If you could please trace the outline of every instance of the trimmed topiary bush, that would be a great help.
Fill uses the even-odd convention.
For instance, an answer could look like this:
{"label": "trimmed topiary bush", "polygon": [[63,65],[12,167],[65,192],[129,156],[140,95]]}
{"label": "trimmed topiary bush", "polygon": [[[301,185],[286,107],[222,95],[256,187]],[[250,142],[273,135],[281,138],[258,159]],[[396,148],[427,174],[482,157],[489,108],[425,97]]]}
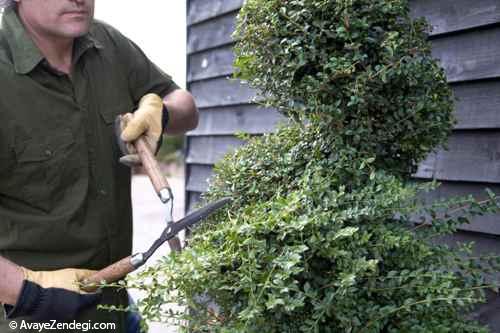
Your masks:
{"label": "trimmed topiary bush", "polygon": [[[485,273],[499,271],[499,256],[472,257],[472,244],[458,244],[454,249],[438,241],[440,236],[450,234],[474,216],[498,211],[497,197],[489,191],[489,199],[478,203],[472,197],[451,199],[424,206],[419,197],[439,184],[410,182],[410,177],[416,166],[427,154],[445,141],[453,125],[451,93],[442,70],[430,55],[423,22],[409,19],[407,2],[403,0],[247,0],[239,16],[236,47],[238,76],[262,92],[266,105],[275,107],[292,120],[272,134],[248,140],[248,144],[218,163],[206,199],[210,201],[227,195],[235,198],[232,206],[196,229],[184,252],[166,257],[156,266],[143,272],[132,285],[149,293],[139,304],[145,318],[153,320],[188,319],[191,332],[479,332],[486,330],[465,316],[475,304],[484,301],[484,289],[496,289],[496,283],[485,281]],[[172,312],[165,309],[165,303],[176,303],[188,307],[189,311]]]}
{"label": "trimmed topiary bush", "polygon": [[251,85],[268,94],[267,104],[298,120],[317,118],[330,124],[330,133],[343,138],[347,144],[355,146],[359,150],[378,157],[377,167],[407,175],[415,170],[416,162],[420,161],[434,148],[445,141],[453,125],[451,93],[442,70],[430,56],[430,45],[426,40],[425,30],[427,26],[423,20],[414,21],[410,19],[407,1],[362,1],[358,0],[338,1],[318,1],[314,0],[286,1],[247,1],[241,13],[236,35],[241,41],[236,48],[239,77],[249,81]]}

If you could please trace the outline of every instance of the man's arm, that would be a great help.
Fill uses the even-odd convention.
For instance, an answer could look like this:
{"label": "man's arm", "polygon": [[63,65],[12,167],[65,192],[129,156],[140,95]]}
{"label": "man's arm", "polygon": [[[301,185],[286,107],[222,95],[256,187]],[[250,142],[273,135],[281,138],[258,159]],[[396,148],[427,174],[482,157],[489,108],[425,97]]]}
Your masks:
{"label": "man's arm", "polygon": [[102,296],[100,290],[96,293],[87,293],[81,290],[79,282],[96,273],[94,270],[76,269],[66,269],[51,271],[33,271],[15,264],[4,258],[0,257],[0,301],[3,305],[7,318],[11,319],[23,316],[30,316],[32,320],[45,321],[50,319],[65,320],[74,318],[82,309],[97,304]]}
{"label": "man's arm", "polygon": [[0,302],[6,304],[15,305],[20,294],[24,278],[22,269],[15,264],[0,256]]}
{"label": "man's arm", "polygon": [[182,134],[197,127],[199,115],[193,96],[185,90],[180,89],[176,89],[164,97],[163,101],[169,112],[169,120],[165,132],[170,135]]}

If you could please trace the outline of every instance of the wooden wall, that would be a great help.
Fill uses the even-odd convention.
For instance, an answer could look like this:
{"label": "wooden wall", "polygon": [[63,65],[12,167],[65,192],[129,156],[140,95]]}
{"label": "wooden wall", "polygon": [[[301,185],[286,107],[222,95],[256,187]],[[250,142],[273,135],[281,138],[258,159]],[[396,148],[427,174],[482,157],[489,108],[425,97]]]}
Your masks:
{"label": "wooden wall", "polygon": [[254,134],[259,134],[272,131],[277,123],[282,118],[276,111],[257,107],[252,102],[255,92],[237,81],[229,78],[233,71],[233,65],[234,55],[232,51],[233,41],[231,35],[235,27],[236,16],[244,0],[189,0],[187,12],[188,33],[187,48],[188,55],[187,84],[188,88],[195,97],[200,111],[200,120],[198,128],[188,134],[186,145],[186,206],[189,211],[198,200],[201,193],[207,189],[207,180],[211,174],[213,164],[225,154],[243,143],[234,137],[234,132],[242,132]]}
{"label": "wooden wall", "polygon": [[[436,179],[442,182],[441,188],[429,196],[428,201],[437,198],[471,193],[480,196],[486,186],[500,194],[500,0],[410,0],[413,17],[425,16],[433,27],[430,37],[434,56],[440,60],[447,73],[448,79],[456,97],[456,115],[458,122],[450,139],[448,152],[441,150],[431,155],[421,164],[415,177],[419,179]],[[233,71],[232,35],[235,25],[235,19],[243,0],[188,0],[188,56],[188,87],[195,97],[201,113],[200,126],[188,134],[186,146],[186,187],[187,209],[191,209],[207,186],[207,180],[211,174],[212,165],[226,153],[242,144],[232,133],[239,132],[257,134],[271,131],[281,118],[275,111],[257,108],[252,102],[255,92],[237,81],[228,79]],[[471,225],[465,225],[453,240],[473,240],[479,244],[478,251],[500,253],[500,216],[486,216],[475,220]],[[500,316],[492,314],[498,312],[489,305],[477,315],[482,316],[500,330]]]}

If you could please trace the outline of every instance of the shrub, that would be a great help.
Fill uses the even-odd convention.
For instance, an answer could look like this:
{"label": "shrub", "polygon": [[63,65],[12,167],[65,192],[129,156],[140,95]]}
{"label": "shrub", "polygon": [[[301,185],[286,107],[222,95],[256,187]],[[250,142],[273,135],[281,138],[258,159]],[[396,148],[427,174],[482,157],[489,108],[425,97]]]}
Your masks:
{"label": "shrub", "polygon": [[[485,280],[485,273],[499,270],[499,256],[472,257],[472,244],[458,244],[454,249],[434,239],[452,233],[474,216],[498,211],[497,197],[489,191],[489,200],[478,203],[471,197],[437,201],[429,206],[420,201],[421,194],[435,189],[439,184],[409,182],[416,164],[438,145],[443,144],[453,125],[451,94],[442,71],[430,55],[423,21],[410,21],[405,0],[247,0],[239,18],[236,47],[238,75],[263,92],[264,103],[277,108],[293,120],[274,133],[251,139],[248,144],[219,163],[206,196],[207,201],[230,195],[235,200],[229,210],[219,213],[197,229],[184,252],[165,257],[157,266],[143,272],[135,286],[149,293],[139,304],[146,319],[163,320],[167,317],[189,319],[192,332],[482,332],[484,328],[464,316],[479,302],[484,301],[484,289],[497,287]],[[163,304],[172,302],[187,306],[191,311],[178,313],[166,311]]]}
{"label": "shrub", "polygon": [[443,71],[431,57],[430,46],[425,37],[425,21],[411,21],[407,2],[403,0],[378,0],[320,1],[316,0],[272,1],[254,0],[247,2],[241,13],[236,36],[242,40],[236,47],[238,76],[269,96],[267,104],[296,119],[319,117],[330,124],[330,132],[367,153],[378,156],[376,163],[380,168],[393,170],[405,175],[414,171],[416,163],[426,156],[436,145],[444,142],[453,124],[451,94]]}

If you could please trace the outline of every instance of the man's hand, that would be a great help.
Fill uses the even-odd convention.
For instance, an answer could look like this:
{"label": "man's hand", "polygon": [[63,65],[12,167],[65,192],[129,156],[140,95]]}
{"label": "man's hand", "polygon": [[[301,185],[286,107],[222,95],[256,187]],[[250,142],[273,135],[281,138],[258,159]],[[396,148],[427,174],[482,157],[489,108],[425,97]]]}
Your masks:
{"label": "man's hand", "polygon": [[36,321],[60,320],[60,321],[72,319],[84,308],[95,304],[101,299],[101,292],[92,293],[88,293],[81,290],[78,283],[96,272],[92,270],[68,269],[53,271],[34,271],[21,267],[24,275],[24,279],[21,291],[15,306],[4,304],[8,320],[22,316],[27,316]]}
{"label": "man's hand", "polygon": [[[163,102],[160,96],[151,93],[142,97],[139,103],[138,108],[133,114],[131,113],[125,114],[122,118],[122,128],[121,139],[126,142],[133,142],[143,134],[152,152],[156,153],[159,141],[160,141],[163,131]],[[137,164],[139,158],[133,155],[131,156],[125,156],[120,160],[126,164]],[[127,146],[130,153],[136,151],[131,144]]]}

